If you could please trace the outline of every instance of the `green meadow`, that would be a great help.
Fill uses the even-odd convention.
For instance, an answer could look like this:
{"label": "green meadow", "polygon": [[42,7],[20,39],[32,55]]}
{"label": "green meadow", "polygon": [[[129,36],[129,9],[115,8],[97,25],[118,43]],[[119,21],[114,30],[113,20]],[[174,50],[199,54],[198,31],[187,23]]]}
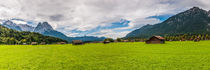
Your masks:
{"label": "green meadow", "polygon": [[166,44],[146,44],[142,42],[126,43],[116,43],[104,44],[100,43],[92,44],[79,45],[77,46],[69,44],[65,45],[0,45],[0,70],[210,70],[210,41],[193,42],[189,41],[190,42],[166,42]]}

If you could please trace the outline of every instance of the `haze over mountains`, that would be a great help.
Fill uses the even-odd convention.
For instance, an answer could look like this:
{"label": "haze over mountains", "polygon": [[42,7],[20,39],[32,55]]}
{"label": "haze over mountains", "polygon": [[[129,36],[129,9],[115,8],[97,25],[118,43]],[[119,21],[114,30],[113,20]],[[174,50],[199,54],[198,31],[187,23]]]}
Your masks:
{"label": "haze over mountains", "polygon": [[146,38],[150,37],[154,35],[159,35],[164,36],[171,35],[188,34],[210,34],[210,11],[207,11],[202,9],[198,7],[194,7],[186,11],[180,13],[171,17],[165,21],[164,22],[153,25],[149,25],[149,24],[142,27],[127,34],[125,38]]}
{"label": "haze over mountains", "polygon": [[[47,23],[49,22],[39,22],[37,26],[35,27],[32,26],[27,24],[27,21],[25,21],[17,19],[13,19],[9,20],[2,20],[2,24],[1,25],[5,26],[5,27],[19,31],[25,31],[36,32],[47,36],[51,36],[59,38],[66,40],[70,42],[73,40],[77,40],[90,41],[101,41],[105,39],[105,37],[96,37],[92,36],[76,37],[68,37],[64,34],[58,31],[54,30],[50,24]],[[21,23],[14,23],[16,22],[23,22]]]}

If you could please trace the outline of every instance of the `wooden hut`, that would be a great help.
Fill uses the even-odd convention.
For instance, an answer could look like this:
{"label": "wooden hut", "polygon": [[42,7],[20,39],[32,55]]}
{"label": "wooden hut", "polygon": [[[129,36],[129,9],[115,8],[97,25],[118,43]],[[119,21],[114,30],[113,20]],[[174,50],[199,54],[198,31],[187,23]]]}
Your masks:
{"label": "wooden hut", "polygon": [[66,44],[66,42],[57,42],[57,44]]}
{"label": "wooden hut", "polygon": [[22,45],[27,45],[27,43],[22,43]]}
{"label": "wooden hut", "polygon": [[147,39],[146,44],[164,44],[165,42],[165,38],[164,38],[160,36],[152,36],[148,41]]}
{"label": "wooden hut", "polygon": [[106,44],[110,43],[110,41],[105,41],[102,43]]}
{"label": "wooden hut", "polygon": [[130,42],[127,40],[123,40],[123,42]]}
{"label": "wooden hut", "polygon": [[83,45],[84,43],[83,44],[82,40],[73,40],[72,43],[74,45]]}
{"label": "wooden hut", "polygon": [[38,43],[36,42],[32,42],[31,45],[38,45]]}
{"label": "wooden hut", "polygon": [[47,43],[45,42],[41,42],[40,45],[45,45]]}

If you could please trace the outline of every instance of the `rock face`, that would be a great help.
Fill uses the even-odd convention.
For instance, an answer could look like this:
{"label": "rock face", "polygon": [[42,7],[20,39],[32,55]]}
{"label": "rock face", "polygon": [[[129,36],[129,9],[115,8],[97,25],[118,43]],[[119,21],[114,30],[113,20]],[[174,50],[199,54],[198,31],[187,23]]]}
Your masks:
{"label": "rock face", "polygon": [[210,9],[208,12],[208,17],[210,17]]}
{"label": "rock face", "polygon": [[165,21],[161,23],[153,25],[147,25],[140,28],[131,32],[132,33],[127,34],[126,38],[132,37],[143,38],[148,38],[154,35],[161,35],[163,36],[168,35],[185,34],[210,34],[210,30],[209,32],[210,26],[209,28],[210,19],[209,15],[210,13],[204,10],[197,7],[194,7],[186,11],[180,13],[171,17]]}
{"label": "rock face", "polygon": [[13,29],[18,31],[22,31],[22,29],[16,24],[9,20],[7,21],[5,21],[2,25],[8,28]]}
{"label": "rock face", "polygon": [[40,33],[44,35],[56,37],[66,40],[68,40],[68,37],[62,33],[55,30],[54,30],[50,24],[47,23],[49,22],[45,22],[41,23],[41,21],[36,27],[33,32],[37,32]]}
{"label": "rock face", "polygon": [[48,24],[48,22],[44,22],[42,23],[40,22],[36,27],[33,32],[44,33],[45,31],[49,31],[54,30],[51,25]]}
{"label": "rock face", "polygon": [[23,31],[28,31],[33,32],[35,27],[30,26],[26,24],[18,24],[18,25],[21,29]]}
{"label": "rock face", "polygon": [[[70,39],[65,35],[64,34],[53,29],[51,25],[49,24],[47,23],[49,22],[41,22],[35,27],[25,24],[18,24],[12,21],[16,21],[14,20],[8,20],[6,21],[5,21],[1,24],[4,26],[8,28],[13,29],[19,31],[25,31],[36,32],[47,36],[51,36],[59,38],[66,40]],[[22,20],[21,22],[23,22]],[[27,23],[26,21],[25,23]]]}
{"label": "rock face", "polygon": [[26,24],[18,24],[12,21],[16,21],[14,20],[5,20],[7,21],[2,21],[2,25],[8,28],[13,29],[19,31],[28,31],[33,32],[33,31],[35,27],[30,26]]}

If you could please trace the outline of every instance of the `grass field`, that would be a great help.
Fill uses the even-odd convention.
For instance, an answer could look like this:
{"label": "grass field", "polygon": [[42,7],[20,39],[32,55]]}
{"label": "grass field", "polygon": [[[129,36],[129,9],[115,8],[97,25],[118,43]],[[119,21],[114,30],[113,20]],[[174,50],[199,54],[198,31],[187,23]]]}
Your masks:
{"label": "grass field", "polygon": [[0,70],[4,69],[8,70],[210,70],[210,41],[203,41],[199,42],[166,42],[166,44],[146,44],[142,42],[129,43],[125,43],[97,44],[89,44],[78,46],[74,46],[70,44],[68,45],[39,45],[35,46],[21,45],[0,45]]}

